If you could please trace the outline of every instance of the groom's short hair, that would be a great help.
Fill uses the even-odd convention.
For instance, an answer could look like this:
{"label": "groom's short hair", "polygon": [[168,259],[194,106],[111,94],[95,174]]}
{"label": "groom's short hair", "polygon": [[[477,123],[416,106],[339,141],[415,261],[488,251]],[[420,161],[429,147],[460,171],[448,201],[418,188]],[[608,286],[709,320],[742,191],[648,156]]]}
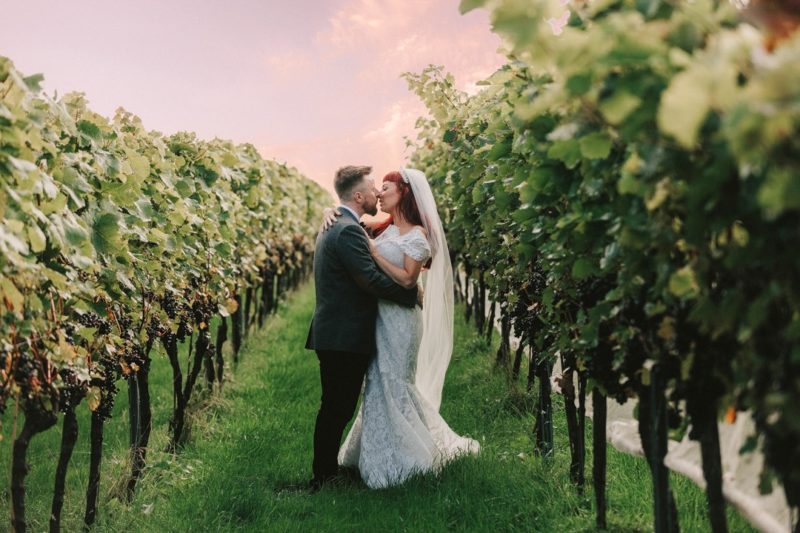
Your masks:
{"label": "groom's short hair", "polygon": [[346,166],[337,170],[334,182],[334,188],[341,201],[349,201],[355,189],[361,182],[365,176],[369,175],[372,171],[372,166]]}

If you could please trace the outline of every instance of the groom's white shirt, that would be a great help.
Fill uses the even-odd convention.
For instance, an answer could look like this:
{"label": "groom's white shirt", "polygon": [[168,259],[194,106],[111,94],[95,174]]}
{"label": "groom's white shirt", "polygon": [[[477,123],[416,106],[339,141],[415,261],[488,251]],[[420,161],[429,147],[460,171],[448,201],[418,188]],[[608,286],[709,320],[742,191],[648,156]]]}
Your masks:
{"label": "groom's white shirt", "polygon": [[338,208],[343,209],[347,211],[352,214],[356,221],[359,222],[360,218],[355,211],[350,208],[349,207],[342,204]]}

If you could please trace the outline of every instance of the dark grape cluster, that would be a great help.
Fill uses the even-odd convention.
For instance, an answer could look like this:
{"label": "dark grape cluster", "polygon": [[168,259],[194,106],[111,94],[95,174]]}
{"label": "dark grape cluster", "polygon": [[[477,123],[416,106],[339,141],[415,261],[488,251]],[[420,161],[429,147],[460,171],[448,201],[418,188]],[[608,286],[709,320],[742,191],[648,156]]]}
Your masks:
{"label": "dark grape cluster", "polygon": [[59,410],[63,413],[74,409],[78,405],[85,395],[86,389],[83,383],[81,383],[74,371],[68,368],[63,368],[59,370],[59,375],[61,379],[61,385],[59,388]]}
{"label": "dark grape cluster", "polygon": [[196,325],[202,322],[208,324],[211,317],[215,315],[217,311],[217,304],[209,298],[195,300],[192,305],[192,317]]}
{"label": "dark grape cluster", "polygon": [[33,397],[39,390],[41,386],[39,378],[38,366],[32,356],[28,353],[21,353],[15,359],[15,363],[13,371],[13,379],[22,390],[23,397],[28,398]]}
{"label": "dark grape cluster", "polygon": [[100,317],[95,313],[90,311],[79,315],[77,321],[81,326],[88,327],[97,328],[97,335],[108,335],[111,331],[111,326],[108,320]]}
{"label": "dark grape cluster", "polygon": [[[138,346],[132,343],[126,343],[122,359],[129,367],[137,366],[135,367],[142,370],[147,370],[149,365],[149,360]],[[131,376],[130,375],[125,377],[126,379]]]}
{"label": "dark grape cluster", "polygon": [[98,362],[98,366],[95,373],[100,375],[92,379],[91,385],[99,387],[102,392],[100,404],[95,412],[104,420],[111,418],[115,399],[118,389],[116,385],[116,378],[119,373],[117,362],[108,357],[104,357]]}
{"label": "dark grape cluster", "polygon": [[161,306],[164,311],[170,319],[175,319],[177,315],[179,310],[179,306],[177,300],[174,295],[170,292],[165,292],[161,299]]}
{"label": "dark grape cluster", "polygon": [[73,345],[75,344],[74,340],[74,336],[76,329],[74,325],[70,323],[66,323],[62,325],[62,330],[64,331],[65,339],[68,343]]}
{"label": "dark grape cluster", "polygon": [[[194,313],[193,308],[184,302],[179,302],[174,293],[166,292],[161,298],[161,306],[169,319],[178,321],[178,328],[175,336],[181,343],[191,332],[189,321]],[[189,300],[192,293],[191,289],[185,288],[182,295],[184,299]],[[162,324],[161,335],[163,335],[170,330]]]}
{"label": "dark grape cluster", "polygon": [[542,305],[533,305],[536,303],[541,304],[542,296],[547,286],[547,280],[543,270],[538,264],[534,264],[531,268],[528,278],[521,283],[518,287],[514,287],[519,296],[513,311],[513,326],[516,335],[522,337],[535,328],[540,314],[543,309]]}
{"label": "dark grape cluster", "polygon": [[132,321],[130,317],[125,313],[120,311],[116,313],[117,321],[121,330],[120,336],[124,338],[130,338],[130,329]]}
{"label": "dark grape cluster", "polygon": [[153,316],[150,321],[146,327],[146,332],[149,339],[156,339],[164,334],[166,328],[160,322],[157,317]]}
{"label": "dark grape cluster", "polygon": [[180,321],[176,334],[176,338],[177,338],[179,342],[183,342],[187,336],[189,336],[191,332],[191,328],[189,326],[188,321],[184,319]]}

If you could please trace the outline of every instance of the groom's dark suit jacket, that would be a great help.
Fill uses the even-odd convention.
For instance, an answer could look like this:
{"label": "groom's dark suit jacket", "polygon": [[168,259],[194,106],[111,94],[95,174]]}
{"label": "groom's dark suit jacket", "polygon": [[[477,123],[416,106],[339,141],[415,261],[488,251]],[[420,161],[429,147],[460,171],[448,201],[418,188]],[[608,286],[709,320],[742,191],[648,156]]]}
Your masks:
{"label": "groom's dark suit jacket", "polygon": [[317,235],[314,263],[314,271],[316,290],[316,306],[306,345],[307,349],[316,350],[349,352],[372,355],[376,352],[375,325],[377,310],[377,298],[388,299],[411,308],[416,304],[417,288],[406,289],[397,284],[379,269],[371,257],[366,233],[353,215],[345,209],[340,209],[343,213],[329,230],[321,232]]}

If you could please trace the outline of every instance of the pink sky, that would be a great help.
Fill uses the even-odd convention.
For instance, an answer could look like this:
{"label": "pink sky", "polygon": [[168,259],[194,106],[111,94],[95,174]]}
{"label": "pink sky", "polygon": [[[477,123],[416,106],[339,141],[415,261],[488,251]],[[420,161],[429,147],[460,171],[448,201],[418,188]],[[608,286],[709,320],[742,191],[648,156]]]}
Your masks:
{"label": "pink sky", "polygon": [[231,0],[221,2],[190,0],[110,2],[106,0],[18,0],[4,4],[0,54],[10,57],[24,74],[44,73],[46,92],[85,91],[93,109],[109,117],[119,105],[140,116],[148,128],[170,133],[187,129],[206,139],[217,137],[255,144],[265,157],[289,163],[331,191],[334,169],[346,164],[372,164],[376,178],[405,164],[404,135],[414,136],[413,122],[425,110],[398,75],[405,71],[417,72],[430,63],[442,64],[455,75],[459,87],[469,89],[474,82],[491,74],[505,59],[496,52],[501,40],[490,32],[487,13],[479,9],[461,17],[457,0]]}

